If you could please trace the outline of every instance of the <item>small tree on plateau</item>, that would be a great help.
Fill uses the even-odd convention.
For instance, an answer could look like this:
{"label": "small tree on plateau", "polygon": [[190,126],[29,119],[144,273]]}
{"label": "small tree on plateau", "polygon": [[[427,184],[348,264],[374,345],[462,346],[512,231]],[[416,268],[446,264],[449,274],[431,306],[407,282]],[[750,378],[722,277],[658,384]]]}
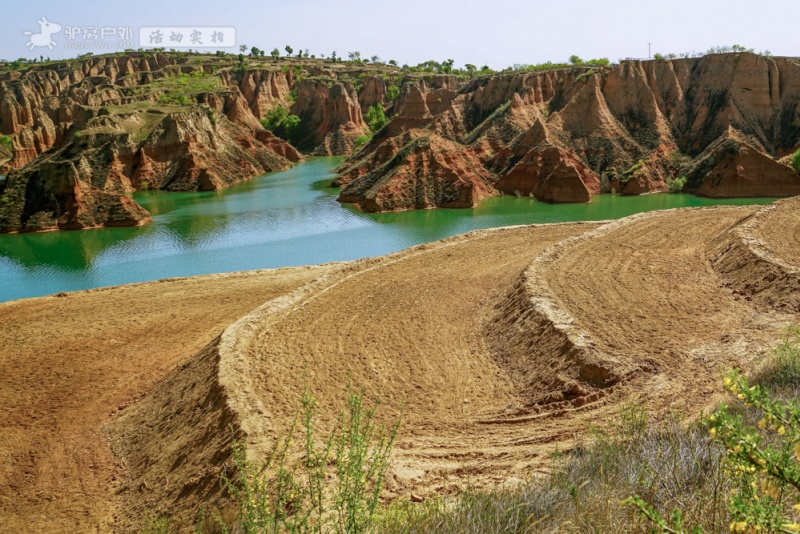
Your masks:
{"label": "small tree on plateau", "polygon": [[271,53],[271,56],[276,60],[280,57],[280,53],[278,49],[276,48],[274,48]]}
{"label": "small tree on plateau", "polygon": [[248,48],[246,44],[243,44],[239,46],[239,49],[241,53],[244,53],[247,49]]}
{"label": "small tree on plateau", "polygon": [[285,50],[287,54],[287,56],[291,56],[293,52],[293,48],[291,46],[287,45],[285,46]]}
{"label": "small tree on plateau", "polygon": [[580,65],[584,63],[582,59],[577,55],[574,55],[570,56],[569,61],[572,65]]}

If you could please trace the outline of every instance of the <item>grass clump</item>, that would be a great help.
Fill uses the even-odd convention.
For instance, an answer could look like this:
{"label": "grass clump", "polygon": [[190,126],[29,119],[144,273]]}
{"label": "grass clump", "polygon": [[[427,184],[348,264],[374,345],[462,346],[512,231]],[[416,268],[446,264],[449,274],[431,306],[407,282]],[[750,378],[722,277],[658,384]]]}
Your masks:
{"label": "grass clump", "polygon": [[[324,442],[318,443],[313,422],[318,401],[306,391],[301,399],[301,407],[286,437],[278,442],[265,463],[259,466],[248,459],[244,443],[234,443],[232,475],[224,474],[223,481],[239,507],[239,520],[231,527],[218,520],[223,532],[264,533],[268,532],[315,533],[339,532],[360,533],[369,531],[377,509],[390,455],[399,425],[399,420],[390,427],[378,426],[374,417],[377,404],[366,408],[362,394],[350,394],[334,431]],[[302,453],[299,461],[292,461],[291,446],[298,433],[302,434]]]}
{"label": "grass clump", "polygon": [[642,408],[631,405],[621,411],[617,424],[608,431],[596,431],[594,442],[579,446],[568,454],[555,452],[552,475],[531,479],[515,487],[488,491],[469,491],[449,501],[444,499],[419,505],[397,504],[381,516],[378,531],[389,533],[414,533],[507,532],[511,533],[588,532],[646,532],[628,506],[622,503],[625,498],[640,492],[661,510],[668,510],[686,502],[692,502],[691,519],[707,524],[712,530],[719,530],[728,521],[721,504],[727,487],[721,465],[724,448],[710,441],[705,430],[698,425],[687,425],[676,413],[659,422],[654,422]]}
{"label": "grass clump", "polygon": [[[800,382],[800,328],[792,327],[782,342],[776,346],[765,366],[750,380],[737,370],[724,377],[724,386],[734,399],[732,405],[724,404],[703,421],[712,440],[724,448],[724,468],[731,488],[726,498],[726,507],[730,517],[728,528],[730,532],[775,532],[800,533],[800,431],[800,405],[797,398],[797,387]],[[667,516],[658,512],[644,499],[636,495],[627,501],[638,509],[642,516],[656,525],[663,532],[710,532],[702,525],[684,520],[686,504],[676,508]]]}

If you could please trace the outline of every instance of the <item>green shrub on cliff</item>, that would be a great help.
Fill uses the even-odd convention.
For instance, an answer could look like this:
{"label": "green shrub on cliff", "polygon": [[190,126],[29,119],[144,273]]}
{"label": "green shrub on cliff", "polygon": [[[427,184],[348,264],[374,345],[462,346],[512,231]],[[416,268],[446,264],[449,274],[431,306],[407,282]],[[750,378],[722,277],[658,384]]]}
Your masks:
{"label": "green shrub on cliff", "polygon": [[2,146],[6,151],[11,152],[12,150],[12,140],[10,136],[8,135],[0,135],[0,146]]}
{"label": "green shrub on cliff", "polygon": [[388,86],[385,98],[386,102],[392,102],[399,96],[400,92],[400,85],[393,84]]}
{"label": "green shrub on cliff", "polygon": [[277,106],[268,112],[265,118],[260,119],[261,125],[267,130],[273,132],[277,135],[293,144],[298,141],[301,133],[301,119],[296,115],[290,115],[288,110],[282,106]]}
{"label": "green shrub on cliff", "polygon": [[366,114],[365,119],[372,132],[375,132],[381,129],[388,121],[387,117],[386,117],[382,107],[380,104],[376,104],[369,108]]}
{"label": "green shrub on cliff", "polygon": [[791,159],[791,165],[795,172],[800,173],[800,149],[798,149],[793,155]]}
{"label": "green shrub on cliff", "polygon": [[288,115],[288,110],[281,106],[277,106],[268,112],[265,118],[260,120],[261,124],[266,130],[273,131],[279,126],[281,125]]}
{"label": "green shrub on cliff", "polygon": [[371,135],[364,134],[357,137],[354,142],[354,148],[358,148],[367,143],[372,139]]}
{"label": "green shrub on cliff", "polygon": [[686,184],[687,180],[686,176],[680,176],[682,177],[667,178],[666,183],[669,193],[677,193],[681,192]]}
{"label": "green shrub on cliff", "polygon": [[281,124],[283,131],[283,137],[291,143],[294,144],[298,142],[301,131],[301,120],[299,116],[295,115],[288,115]]}

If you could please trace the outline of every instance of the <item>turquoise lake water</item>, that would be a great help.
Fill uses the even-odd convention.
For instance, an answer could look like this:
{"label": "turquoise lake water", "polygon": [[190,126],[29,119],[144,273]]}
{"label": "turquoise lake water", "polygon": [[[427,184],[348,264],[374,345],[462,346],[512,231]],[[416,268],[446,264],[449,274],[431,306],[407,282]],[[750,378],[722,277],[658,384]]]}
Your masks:
{"label": "turquoise lake water", "polygon": [[766,203],[774,199],[708,199],[682,194],[658,194],[635,197],[600,195],[587,204],[547,204],[531,198],[497,197],[484,201],[474,209],[438,209],[368,215],[336,201],[337,190],[327,187],[339,158],[316,158],[283,172],[268,174],[219,192],[180,193],[140,192],[133,197],[153,215],[153,223],[140,227],[0,235],[0,302],[61,292],[172,277],[311,264],[354,259],[383,254],[476,229],[523,224],[619,218],[639,212],[669,208],[732,204]]}

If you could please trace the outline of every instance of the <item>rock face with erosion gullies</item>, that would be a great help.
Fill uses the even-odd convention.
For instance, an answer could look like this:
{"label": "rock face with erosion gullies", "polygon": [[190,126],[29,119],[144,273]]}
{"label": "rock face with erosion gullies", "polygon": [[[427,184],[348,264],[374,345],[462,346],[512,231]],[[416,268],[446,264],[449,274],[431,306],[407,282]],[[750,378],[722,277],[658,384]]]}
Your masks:
{"label": "rock face with erosion gullies", "polygon": [[83,228],[114,225],[138,225],[149,220],[149,214],[126,195],[141,188],[177,191],[220,189],[267,172],[285,169],[303,158],[295,148],[264,129],[255,114],[286,101],[293,72],[252,70],[234,71],[221,64],[190,63],[177,55],[157,54],[144,58],[139,53],[70,61],[0,74],[0,132],[10,140],[10,151],[0,152],[1,173],[9,175],[0,185],[0,232]]}
{"label": "rock face with erosion gullies", "polygon": [[364,121],[356,92],[350,82],[342,82],[329,79],[303,79],[296,85],[297,100],[290,112],[301,119],[301,136],[298,144],[301,148],[310,149],[314,155],[342,155],[350,153],[354,147],[356,138],[370,132]]}
{"label": "rock face with erosion gullies", "polygon": [[[304,158],[296,148],[265,129],[261,122],[278,106],[302,117],[300,145],[309,153],[328,155],[349,154],[359,136],[369,132],[361,113],[361,103],[350,80],[373,80],[363,98],[383,101],[387,81],[392,79],[394,67],[369,67],[382,75],[366,75],[361,65],[330,64],[320,60],[278,60],[250,57],[241,62],[233,55],[217,55],[129,52],[42,64],[30,64],[23,70],[0,71],[0,135],[4,135],[0,156],[0,174],[10,176],[0,187],[0,232],[89,227],[110,224],[141,224],[147,214],[125,195],[140,188],[176,191],[220,189],[266,172],[285,169]],[[56,170],[62,164],[69,172]]]}
{"label": "rock face with erosion gullies", "polygon": [[[417,162],[394,158],[421,137],[434,134],[453,143],[446,150],[476,157],[488,172],[491,187],[503,193],[529,195],[548,202],[587,202],[597,193],[614,191],[631,195],[665,191],[674,183],[685,183],[683,191],[715,197],[782,196],[799,195],[800,176],[778,160],[800,148],[800,62],[790,58],[771,58],[749,53],[708,55],[700,58],[625,62],[605,68],[578,67],[539,72],[521,72],[476,78],[459,85],[444,81],[438,85],[422,79],[407,78],[394,105],[392,120],[341,166],[335,184],[348,185],[369,175],[371,187],[343,189],[340,200],[377,207],[359,194],[380,196],[379,189],[393,187],[391,178]],[[392,176],[379,176],[382,168]]]}
{"label": "rock face with erosion gullies", "polygon": [[543,144],[529,152],[506,174],[494,186],[505,193],[528,195],[550,202],[590,202],[592,194],[600,193],[600,182],[586,165],[573,155],[552,145]]}
{"label": "rock face with erosion gullies", "polygon": [[475,207],[480,200],[493,195],[491,173],[484,168],[477,157],[460,145],[434,134],[412,140],[398,152],[386,163],[373,171],[351,180],[341,191],[340,201],[357,203],[365,211],[390,211],[439,207]]}
{"label": "rock face with erosion gullies", "polygon": [[101,110],[79,118],[72,140],[58,149],[54,148],[21,169],[12,171],[0,185],[0,231],[35,231],[53,229],[76,229],[103,226],[137,225],[149,221],[149,214],[126,195],[134,190],[155,189],[174,191],[217,190],[265,172],[287,168],[300,156],[292,148],[265,131],[255,133],[246,126],[233,122],[217,110],[200,105],[167,112],[152,109],[145,113]]}
{"label": "rock face with erosion gullies", "polygon": [[733,138],[718,141],[705,152],[689,175],[690,183],[699,185],[696,194],[714,198],[800,195],[800,176],[789,167],[778,162],[744,142]]}

